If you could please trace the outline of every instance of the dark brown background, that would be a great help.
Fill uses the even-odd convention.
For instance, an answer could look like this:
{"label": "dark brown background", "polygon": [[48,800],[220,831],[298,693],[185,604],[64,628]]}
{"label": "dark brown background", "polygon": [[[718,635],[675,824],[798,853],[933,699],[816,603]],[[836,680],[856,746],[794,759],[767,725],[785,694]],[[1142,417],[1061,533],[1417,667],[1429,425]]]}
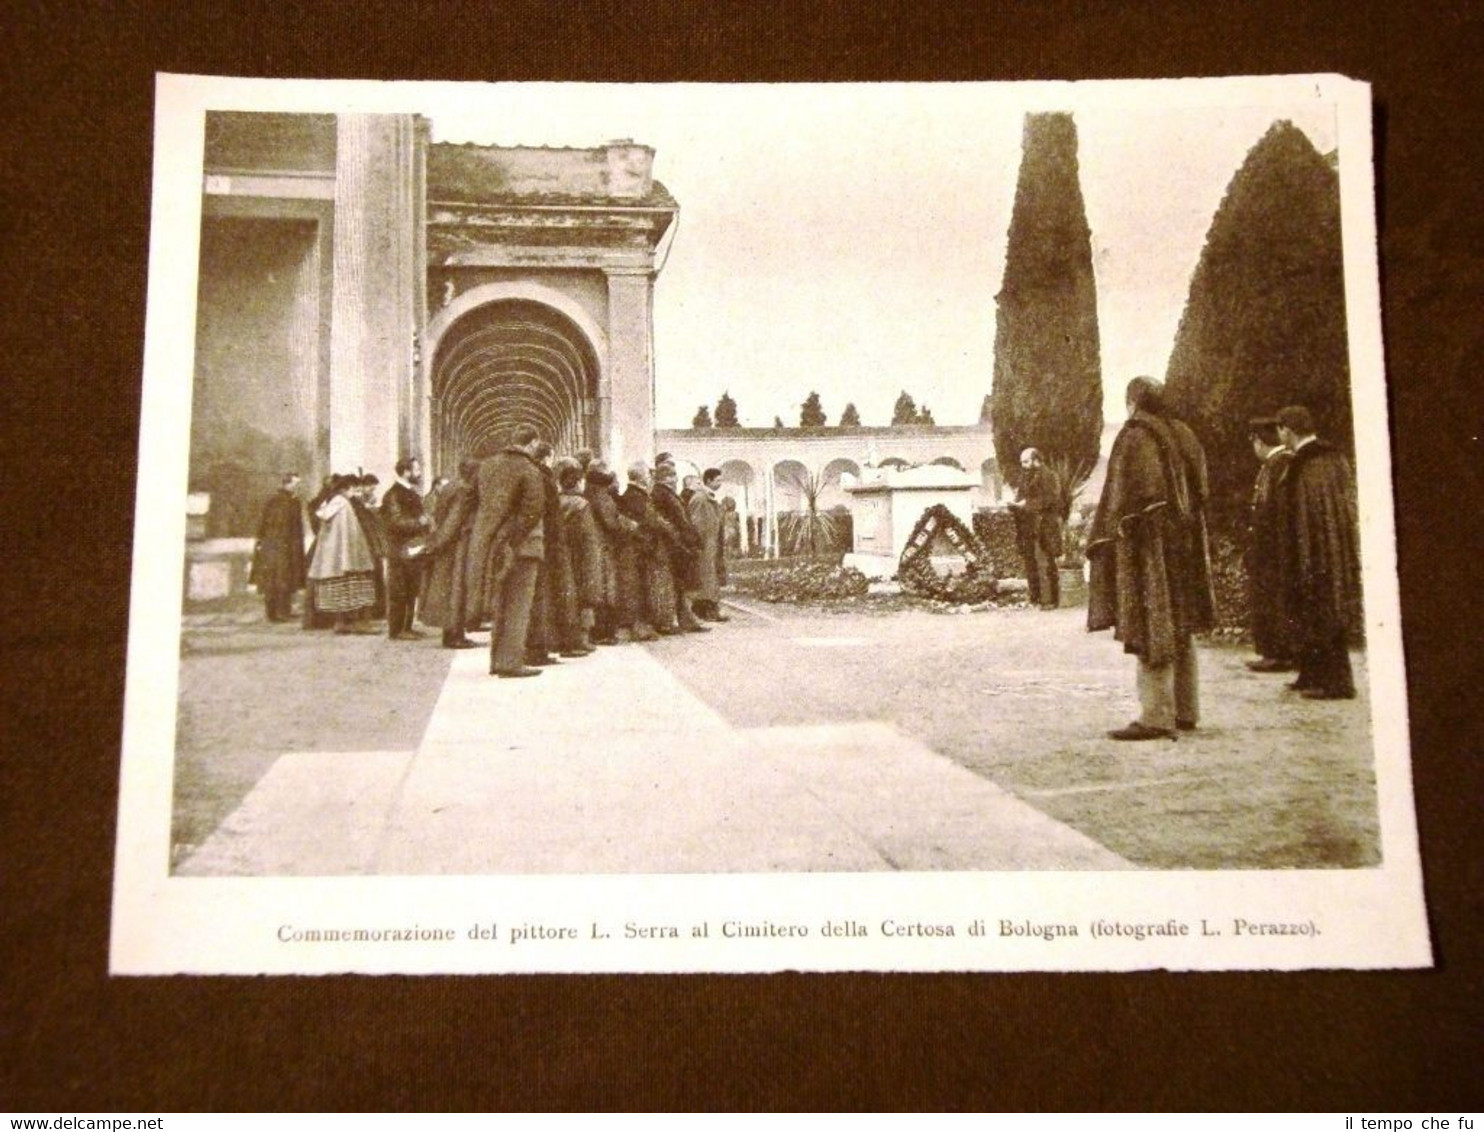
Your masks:
{"label": "dark brown background", "polygon": [[[4,922],[0,1108],[52,1111],[222,1108],[831,1107],[1480,1109],[1481,943],[1480,513],[1484,135],[1479,116],[1483,39],[1478,5],[1365,3],[959,5],[900,1],[865,5],[424,4],[32,4],[7,20],[3,246],[9,374],[0,426],[6,469],[0,567],[5,614],[0,871]],[[142,345],[154,71],[305,77],[604,80],[887,80],[1134,77],[1333,71],[1372,81],[1378,106],[1383,275],[1416,790],[1438,970],[1418,973],[495,978],[109,979],[106,964]]]}

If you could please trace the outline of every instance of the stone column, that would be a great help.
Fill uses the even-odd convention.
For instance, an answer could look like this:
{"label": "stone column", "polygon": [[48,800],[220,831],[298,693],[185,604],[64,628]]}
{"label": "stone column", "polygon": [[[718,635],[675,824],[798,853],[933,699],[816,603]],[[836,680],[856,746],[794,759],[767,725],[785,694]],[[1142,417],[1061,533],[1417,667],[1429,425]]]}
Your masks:
{"label": "stone column", "polygon": [[413,212],[413,225],[410,233],[414,292],[413,305],[414,331],[419,357],[414,359],[414,390],[411,427],[410,449],[423,457],[425,475],[430,483],[435,471],[454,476],[455,468],[433,468],[431,375],[432,359],[425,356],[427,318],[426,169],[428,147],[430,143],[430,121],[418,115],[412,121],[412,152],[410,156],[412,177],[410,206]]}
{"label": "stone column", "polygon": [[334,216],[330,391],[330,460],[335,472],[363,467],[387,481],[402,450],[413,379],[415,256],[411,253],[415,229],[411,185],[414,128],[410,115],[343,114],[338,116]]}
{"label": "stone column", "polygon": [[602,443],[617,467],[635,459],[652,457],[654,442],[654,379],[652,341],[653,276],[649,269],[613,270],[608,271],[608,369],[607,380],[606,433]]}

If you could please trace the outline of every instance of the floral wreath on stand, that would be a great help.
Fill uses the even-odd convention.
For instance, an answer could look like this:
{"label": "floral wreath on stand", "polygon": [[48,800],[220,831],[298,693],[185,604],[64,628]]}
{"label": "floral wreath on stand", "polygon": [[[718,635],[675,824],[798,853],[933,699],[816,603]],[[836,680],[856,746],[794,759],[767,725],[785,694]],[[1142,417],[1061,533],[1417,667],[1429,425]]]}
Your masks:
{"label": "floral wreath on stand", "polygon": [[[992,599],[997,591],[997,582],[988,563],[988,557],[974,533],[943,504],[936,504],[926,509],[916,524],[899,559],[897,577],[904,591],[917,596],[954,604],[978,603]],[[932,565],[929,549],[938,534],[943,535],[955,551],[966,560],[964,573],[940,577]]]}

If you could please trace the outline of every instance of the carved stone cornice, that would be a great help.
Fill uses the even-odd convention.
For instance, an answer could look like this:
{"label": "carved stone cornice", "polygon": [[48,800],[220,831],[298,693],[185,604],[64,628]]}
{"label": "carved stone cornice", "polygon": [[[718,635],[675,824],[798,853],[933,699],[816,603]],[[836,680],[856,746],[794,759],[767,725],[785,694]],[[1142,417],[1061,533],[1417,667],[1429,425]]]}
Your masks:
{"label": "carved stone cornice", "polygon": [[652,265],[655,249],[673,221],[676,210],[671,207],[576,204],[478,203],[430,201],[427,207],[427,238],[429,266],[486,265],[504,264],[600,267],[611,264]]}

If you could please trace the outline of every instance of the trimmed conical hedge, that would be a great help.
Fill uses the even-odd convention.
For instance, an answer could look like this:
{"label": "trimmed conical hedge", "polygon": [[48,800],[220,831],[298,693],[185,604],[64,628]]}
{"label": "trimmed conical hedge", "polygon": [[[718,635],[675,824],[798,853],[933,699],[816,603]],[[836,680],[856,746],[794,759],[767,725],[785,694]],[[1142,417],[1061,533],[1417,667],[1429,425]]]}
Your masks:
{"label": "trimmed conical hedge", "polygon": [[1232,179],[1211,224],[1191,286],[1166,373],[1167,391],[1173,413],[1190,423],[1206,447],[1212,480],[1212,508],[1218,524],[1230,532],[1244,518],[1257,468],[1248,437],[1249,421],[1291,404],[1304,404],[1316,414],[1321,435],[1351,452],[1353,446],[1337,172],[1302,131],[1287,121],[1277,121],[1253,147]]}
{"label": "trimmed conical hedge", "polygon": [[992,394],[992,419],[996,461],[1008,482],[1019,484],[1019,451],[1028,446],[1039,448],[1047,459],[1076,476],[1088,473],[1098,458],[1102,419],[1102,395],[1096,297],[1089,231],[1079,179],[1076,126],[1070,113],[1028,114],[1024,122],[1021,163],[1009,231],[1003,284],[998,297]]}

